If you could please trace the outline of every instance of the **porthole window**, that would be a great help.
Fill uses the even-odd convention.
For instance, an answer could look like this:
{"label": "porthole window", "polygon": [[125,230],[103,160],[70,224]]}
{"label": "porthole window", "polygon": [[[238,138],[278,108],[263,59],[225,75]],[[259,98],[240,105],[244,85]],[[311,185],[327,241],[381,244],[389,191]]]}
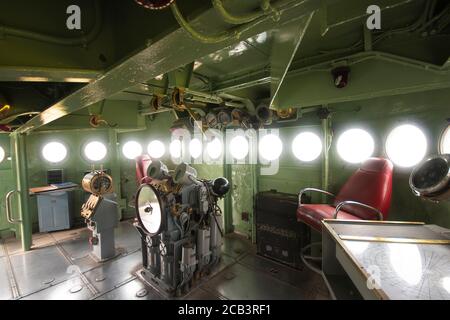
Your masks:
{"label": "porthole window", "polygon": [[134,141],[128,141],[123,145],[122,150],[123,155],[128,159],[132,160],[141,155],[142,155],[143,150],[141,145],[138,142]]}
{"label": "porthole window", "polygon": [[292,150],[295,157],[301,161],[305,162],[309,162],[314,160],[318,158],[322,151],[322,142],[320,138],[317,134],[310,132],[303,132],[296,136],[292,143]]}
{"label": "porthole window", "polygon": [[208,156],[212,159],[217,159],[221,156],[223,151],[223,147],[222,142],[217,138],[215,138],[207,144],[207,150]]}
{"label": "porthole window", "polygon": [[42,149],[42,155],[45,160],[51,163],[59,163],[66,159],[67,155],[67,149],[65,145],[59,142],[50,142],[45,145]]}
{"label": "porthole window", "polygon": [[197,159],[202,155],[202,143],[199,139],[195,138],[191,140],[189,144],[189,151],[192,158]]}
{"label": "porthole window", "polygon": [[182,154],[182,144],[180,140],[174,140],[170,143],[169,147],[169,151],[172,158],[177,159],[181,158]]}
{"label": "porthole window", "polygon": [[371,157],[373,154],[375,145],[374,140],[370,134],[366,131],[362,129],[357,128],[353,128],[346,131],[342,133],[338,139],[337,144],[337,151],[339,155],[344,161],[355,164],[360,163]]}
{"label": "porthole window", "polygon": [[243,136],[239,135],[232,138],[229,145],[230,151],[232,157],[238,160],[242,160],[247,157],[247,156],[249,152],[249,143],[247,139]]}
{"label": "porthole window", "polygon": [[445,130],[442,135],[440,143],[440,147],[439,150],[441,154],[450,154],[450,124]]}
{"label": "porthole window", "polygon": [[84,154],[87,159],[91,161],[97,162],[102,160],[106,157],[107,153],[107,150],[106,145],[99,141],[93,141],[89,143],[84,147]]}
{"label": "porthole window", "polygon": [[263,136],[259,143],[259,151],[262,158],[268,161],[272,161],[278,159],[280,156],[282,152],[283,147],[282,142],[279,137],[273,134],[270,134]]}
{"label": "porthole window", "polygon": [[395,164],[401,167],[411,167],[419,163],[425,157],[427,150],[427,142],[426,137],[422,130],[416,126],[409,124],[401,125],[393,129],[388,136],[386,142],[386,151],[387,155],[393,162]]}
{"label": "porthole window", "polygon": [[3,147],[0,146],[0,163],[2,163],[5,158],[5,149],[4,151]]}
{"label": "porthole window", "polygon": [[154,140],[149,143],[147,151],[151,158],[158,159],[164,156],[166,150],[164,145],[161,141],[157,140]]}

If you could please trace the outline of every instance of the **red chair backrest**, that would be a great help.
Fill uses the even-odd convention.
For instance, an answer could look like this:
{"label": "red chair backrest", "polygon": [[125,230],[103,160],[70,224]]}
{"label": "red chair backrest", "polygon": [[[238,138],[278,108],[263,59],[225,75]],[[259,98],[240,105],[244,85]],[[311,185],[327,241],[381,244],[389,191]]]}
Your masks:
{"label": "red chair backrest", "polygon": [[141,155],[136,158],[136,177],[138,185],[145,183],[149,183],[153,180],[151,178],[147,176],[147,171],[152,161],[150,157],[147,155]]}
{"label": "red chair backrest", "polygon": [[[393,165],[391,161],[383,158],[370,158],[364,162],[361,166],[347,181],[341,189],[336,198],[334,203],[335,207],[340,202],[349,200],[359,202],[373,207],[381,211],[385,220],[387,220],[391,202],[392,190],[392,185]],[[346,205],[341,209],[366,220],[372,220],[376,219],[376,214],[371,210],[361,207],[353,205]]]}

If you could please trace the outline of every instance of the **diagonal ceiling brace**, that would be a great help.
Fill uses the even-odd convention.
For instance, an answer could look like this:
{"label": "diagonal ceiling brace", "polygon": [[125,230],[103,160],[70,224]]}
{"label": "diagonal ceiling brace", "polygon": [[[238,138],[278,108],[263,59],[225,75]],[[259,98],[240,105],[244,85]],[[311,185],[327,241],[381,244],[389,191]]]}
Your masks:
{"label": "diagonal ceiling brace", "polygon": [[[185,31],[181,28],[154,42],[136,54],[107,72],[96,80],[60,101],[29,121],[17,130],[21,133],[28,133],[67,115],[107,98],[112,95],[120,92],[138,83],[143,83],[161,74],[166,73],[179,67],[186,65],[199,58],[240,41],[260,33],[303,18],[305,15],[309,16],[313,11],[317,10],[320,4],[316,0],[294,1],[277,1],[276,9],[280,12],[280,20],[274,21],[269,17],[260,20],[242,33],[238,39],[225,41],[219,44],[211,44],[198,42],[186,35]],[[196,19],[201,23],[203,15]],[[328,0],[333,2],[338,0]]]}
{"label": "diagonal ceiling brace", "polygon": [[278,98],[278,94],[282,86],[289,69],[294,58],[313,17],[314,12],[309,14],[304,16],[299,20],[288,24],[278,29],[274,33],[274,43],[272,48],[271,63],[271,98],[270,107],[274,109],[279,109]]}

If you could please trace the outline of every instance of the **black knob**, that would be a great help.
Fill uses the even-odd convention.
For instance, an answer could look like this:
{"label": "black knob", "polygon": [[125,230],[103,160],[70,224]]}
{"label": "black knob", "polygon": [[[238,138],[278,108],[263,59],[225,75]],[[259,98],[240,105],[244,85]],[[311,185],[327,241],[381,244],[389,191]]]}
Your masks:
{"label": "black knob", "polygon": [[144,211],[147,213],[151,213],[153,209],[151,206],[147,206],[149,207],[145,207]]}
{"label": "black knob", "polygon": [[221,177],[214,180],[212,185],[212,189],[215,194],[216,195],[220,197],[224,196],[230,189],[230,185],[229,181],[225,178],[223,177]]}

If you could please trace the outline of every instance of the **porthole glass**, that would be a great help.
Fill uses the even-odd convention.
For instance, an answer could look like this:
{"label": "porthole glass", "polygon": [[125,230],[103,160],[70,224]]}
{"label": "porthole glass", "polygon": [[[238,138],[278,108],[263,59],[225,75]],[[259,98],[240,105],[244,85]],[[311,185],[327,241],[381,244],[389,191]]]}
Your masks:
{"label": "porthole glass", "polygon": [[238,135],[238,136],[233,137],[230,142],[229,146],[232,157],[238,160],[242,160],[247,157],[247,156],[249,152],[249,143],[247,139],[243,136],[242,135]]}
{"label": "porthole glass", "polygon": [[208,156],[212,159],[217,159],[221,156],[223,151],[223,147],[222,142],[217,138],[215,138],[207,144],[207,150]]}
{"label": "porthole glass", "polygon": [[174,140],[170,143],[169,147],[169,151],[171,156],[175,159],[181,158],[182,154],[182,144],[180,140]]}
{"label": "porthole glass", "polygon": [[280,156],[282,152],[283,147],[282,142],[279,137],[273,134],[270,134],[263,136],[259,143],[259,152],[262,158],[268,161],[272,161],[278,159]]}
{"label": "porthole glass", "polygon": [[165,148],[164,144],[160,141],[158,140],[154,140],[149,143],[147,151],[151,158],[158,159],[164,156],[165,152]]}
{"label": "porthole glass", "polygon": [[128,159],[132,160],[141,155],[142,155],[143,150],[141,145],[138,142],[134,141],[128,141],[123,145],[122,150],[123,155]]}
{"label": "porthole glass", "polygon": [[195,138],[191,140],[189,144],[189,151],[192,158],[197,159],[202,155],[202,143],[199,139]]}
{"label": "porthole glass", "polygon": [[337,151],[339,155],[344,161],[355,164],[360,163],[371,157],[373,154],[375,145],[374,140],[370,134],[366,131],[362,129],[354,128],[346,131],[342,133],[338,139],[337,144]]}
{"label": "porthole glass", "polygon": [[58,163],[64,160],[67,156],[67,150],[66,146],[59,142],[50,142],[45,145],[42,149],[42,155],[44,159],[51,163]]}
{"label": "porthole glass", "polygon": [[318,158],[322,151],[322,142],[320,138],[317,134],[310,132],[303,132],[296,136],[292,143],[292,149],[293,153],[299,161],[309,162],[314,160]]}
{"label": "porthole glass", "polygon": [[440,145],[440,153],[443,154],[450,154],[450,124],[445,130],[441,138]]}
{"label": "porthole glass", "polygon": [[87,144],[84,148],[84,154],[87,159],[91,161],[97,162],[102,160],[106,157],[107,153],[107,150],[106,145],[99,141],[92,141]]}
{"label": "porthole glass", "polygon": [[426,136],[420,128],[410,124],[404,124],[406,125],[401,125],[392,130],[388,136],[386,142],[386,151],[387,155],[393,162],[395,164],[401,167],[411,167],[418,164],[425,157],[427,149],[427,143]]}
{"label": "porthole glass", "polygon": [[0,146],[0,163],[2,163],[5,158],[5,149],[4,151],[3,147]]}

